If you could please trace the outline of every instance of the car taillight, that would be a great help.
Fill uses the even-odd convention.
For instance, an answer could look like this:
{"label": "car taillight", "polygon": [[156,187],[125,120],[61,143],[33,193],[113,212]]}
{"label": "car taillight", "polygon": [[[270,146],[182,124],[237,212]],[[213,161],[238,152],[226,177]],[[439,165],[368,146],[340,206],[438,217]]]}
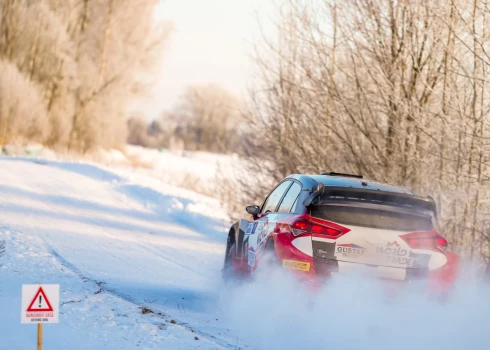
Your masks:
{"label": "car taillight", "polygon": [[329,236],[337,236],[341,234],[342,232],[343,231],[339,230],[333,228],[315,224],[312,224],[311,231],[313,234],[317,234]]}
{"label": "car taillight", "polygon": [[299,219],[294,222],[290,225],[291,227],[291,231],[294,236],[298,236],[302,234],[306,234],[323,235],[329,237],[335,237],[340,236],[343,232],[342,230],[323,225],[316,223],[303,219]]}
{"label": "car taillight", "polygon": [[444,252],[446,252],[448,244],[447,240],[443,237],[439,235],[435,235],[431,236],[411,237],[404,238],[407,243],[411,248],[416,249],[434,249],[438,248]]}
{"label": "car taillight", "polygon": [[298,236],[302,234],[308,233],[308,230],[311,224],[309,221],[303,220],[298,220],[291,224],[292,233],[294,236]]}

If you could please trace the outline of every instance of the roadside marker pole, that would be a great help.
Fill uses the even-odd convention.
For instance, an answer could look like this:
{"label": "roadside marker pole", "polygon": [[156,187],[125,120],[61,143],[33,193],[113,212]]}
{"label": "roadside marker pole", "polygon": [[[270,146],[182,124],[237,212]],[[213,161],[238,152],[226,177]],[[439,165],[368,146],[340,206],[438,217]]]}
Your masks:
{"label": "roadside marker pole", "polygon": [[42,350],[43,334],[43,325],[42,323],[38,323],[37,332],[37,350]]}
{"label": "roadside marker pole", "polygon": [[[37,350],[42,350],[43,346],[43,327],[42,323],[38,323],[37,326]],[[41,303],[41,297],[39,294],[39,303]],[[42,286],[42,283],[39,284]]]}

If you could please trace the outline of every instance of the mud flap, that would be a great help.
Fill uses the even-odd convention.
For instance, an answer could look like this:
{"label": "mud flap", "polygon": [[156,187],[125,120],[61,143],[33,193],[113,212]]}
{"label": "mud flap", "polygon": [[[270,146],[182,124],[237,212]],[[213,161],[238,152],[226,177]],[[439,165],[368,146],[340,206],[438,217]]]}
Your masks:
{"label": "mud flap", "polygon": [[250,222],[249,221],[244,219],[240,219],[240,220],[237,224],[238,228],[235,232],[236,252],[236,258],[238,259],[242,259],[243,257],[243,253],[245,233]]}

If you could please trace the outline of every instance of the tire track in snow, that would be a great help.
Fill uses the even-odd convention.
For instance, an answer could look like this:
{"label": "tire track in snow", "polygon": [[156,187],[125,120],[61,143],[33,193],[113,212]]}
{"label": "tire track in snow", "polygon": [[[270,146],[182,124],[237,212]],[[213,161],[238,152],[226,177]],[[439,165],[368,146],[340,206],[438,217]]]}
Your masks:
{"label": "tire track in snow", "polygon": [[[82,281],[92,283],[100,287],[104,291],[114,296],[132,304],[140,308],[148,307],[141,304],[134,300],[134,298],[129,295],[120,292],[115,289],[102,286],[103,281],[97,281],[97,280],[87,276],[79,269],[60,255],[49,243],[45,242],[47,250],[60,264],[78,276]],[[168,315],[161,311],[154,313],[155,317],[160,317],[164,319],[171,319],[176,321],[176,324],[189,331],[202,337],[204,337],[221,347],[232,349],[237,349],[236,345],[226,340],[188,325],[186,322],[179,321],[178,318]]]}

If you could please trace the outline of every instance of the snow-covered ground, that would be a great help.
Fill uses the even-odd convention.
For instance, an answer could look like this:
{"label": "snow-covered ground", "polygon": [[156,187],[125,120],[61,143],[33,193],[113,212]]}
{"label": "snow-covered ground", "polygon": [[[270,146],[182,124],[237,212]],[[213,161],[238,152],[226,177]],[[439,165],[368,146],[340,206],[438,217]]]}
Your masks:
{"label": "snow-covered ground", "polygon": [[239,174],[244,175],[245,168],[238,156],[234,154],[228,155],[205,152],[196,152],[162,149],[161,150],[144,148],[139,146],[127,145],[121,150],[114,149],[110,150],[98,149],[82,156],[71,153],[57,153],[41,145],[33,144],[26,146],[19,146],[9,145],[4,148],[7,155],[21,157],[39,157],[46,160],[72,162],[77,162],[81,161],[108,167],[112,170],[123,170],[125,174],[144,174],[161,182],[183,188],[190,189],[201,194],[213,195],[216,191],[216,180],[224,177],[233,178]]}
{"label": "snow-covered ground", "polygon": [[61,284],[60,323],[44,326],[45,349],[261,349],[418,349],[486,349],[490,343],[490,295],[488,287],[479,285],[469,278],[458,284],[450,303],[442,305],[428,301],[424,296],[407,292],[398,299],[386,301],[378,284],[356,275],[338,278],[312,296],[281,270],[255,283],[233,287],[222,284],[220,273],[229,219],[218,200],[170,184],[166,180],[184,174],[197,174],[204,183],[210,182],[217,170],[215,156],[203,154],[188,155],[164,154],[135,149],[143,157],[151,158],[151,167],[139,169],[116,162],[117,154],[109,157],[113,163],[102,165],[61,161],[57,154],[49,159],[0,157],[0,238],[7,241],[7,254],[0,259],[0,349],[33,349],[36,341],[36,326],[20,324],[21,285],[34,283]]}
{"label": "snow-covered ground", "polygon": [[[216,308],[225,240],[225,216],[217,201],[192,192],[166,185],[150,178],[119,175],[90,164],[57,162],[37,159],[0,158],[0,239],[7,240],[7,255],[1,259],[0,302],[3,317],[1,323],[1,349],[25,349],[35,344],[36,326],[20,325],[20,290],[22,284],[37,283],[61,283],[61,324],[45,326],[45,343],[47,349],[133,349],[137,347],[145,349],[171,349],[190,348],[213,349],[227,347],[230,341],[225,325],[220,322]],[[150,308],[154,313],[142,313],[143,306]]]}

